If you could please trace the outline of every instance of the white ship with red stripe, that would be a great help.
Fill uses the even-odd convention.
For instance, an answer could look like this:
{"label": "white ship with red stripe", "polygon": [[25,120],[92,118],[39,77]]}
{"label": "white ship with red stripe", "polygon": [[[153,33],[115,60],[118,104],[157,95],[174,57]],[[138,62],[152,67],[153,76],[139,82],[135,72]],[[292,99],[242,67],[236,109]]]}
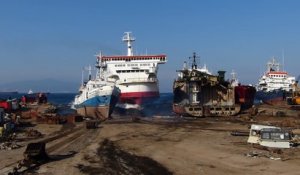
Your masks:
{"label": "white ship with red stripe", "polygon": [[131,32],[125,32],[125,37],[124,35],[123,40],[127,45],[128,54],[124,55],[106,56],[101,54],[97,56],[98,66],[102,73],[103,79],[115,80],[117,87],[121,90],[120,101],[121,103],[130,104],[141,104],[148,99],[152,98],[159,97],[159,91],[157,75],[158,69],[158,64],[164,64],[167,60],[166,55],[163,54],[159,55],[133,55],[132,42],[136,40],[131,36]]}
{"label": "white ship with red stripe", "polygon": [[259,91],[264,91],[268,92],[276,90],[283,90],[287,92],[288,92],[292,91],[292,87],[295,82],[295,77],[288,75],[288,73],[286,71],[280,70],[280,64],[276,61],[274,57],[273,57],[271,61],[267,63],[267,70],[263,76],[259,79],[259,81],[257,89]]}
{"label": "white ship with red stripe", "polygon": [[280,64],[276,61],[274,57],[273,58],[267,65],[267,70],[263,76],[259,79],[259,83],[258,83],[256,95],[255,97],[256,99],[265,103],[274,104],[285,100],[287,95],[291,93],[293,88],[293,86],[296,82],[295,78],[294,76],[290,76],[287,71],[281,70],[280,69]]}

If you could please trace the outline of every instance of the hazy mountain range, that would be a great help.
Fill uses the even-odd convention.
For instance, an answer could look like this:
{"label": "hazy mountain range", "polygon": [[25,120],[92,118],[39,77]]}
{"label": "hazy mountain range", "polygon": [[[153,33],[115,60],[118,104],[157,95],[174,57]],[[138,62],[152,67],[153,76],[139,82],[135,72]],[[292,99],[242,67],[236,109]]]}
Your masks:
{"label": "hazy mountain range", "polygon": [[4,84],[0,84],[0,91],[11,91],[26,92],[26,93],[30,90],[32,90],[34,92],[49,92],[53,93],[58,92],[77,92],[80,84],[81,83],[69,82],[59,80],[51,79],[44,79],[42,80],[35,80],[21,81],[8,83]]}

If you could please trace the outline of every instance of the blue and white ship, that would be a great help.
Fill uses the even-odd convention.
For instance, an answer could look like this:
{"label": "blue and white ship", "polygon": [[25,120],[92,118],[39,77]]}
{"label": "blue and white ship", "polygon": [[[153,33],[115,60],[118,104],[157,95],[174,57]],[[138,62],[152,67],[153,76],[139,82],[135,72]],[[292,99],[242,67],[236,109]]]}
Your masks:
{"label": "blue and white ship", "polygon": [[95,79],[91,79],[91,73],[89,76],[89,80],[81,85],[80,89],[79,90],[79,94],[75,96],[75,98],[73,106],[77,111],[78,114],[83,116],[86,117],[96,118],[102,120],[109,118],[112,113],[114,108],[118,101],[120,93],[120,89],[116,87],[114,82],[110,82],[103,79],[104,78],[100,76],[100,73],[98,73]]}
{"label": "blue and white ship", "polygon": [[261,101],[265,103],[274,104],[279,102],[285,100],[288,95],[292,92],[293,85],[295,84],[295,77],[289,75],[286,71],[280,70],[280,64],[276,61],[274,57],[273,56],[272,60],[267,63],[267,70],[264,74],[259,80],[259,82],[257,86],[257,90],[256,94],[255,99]]}

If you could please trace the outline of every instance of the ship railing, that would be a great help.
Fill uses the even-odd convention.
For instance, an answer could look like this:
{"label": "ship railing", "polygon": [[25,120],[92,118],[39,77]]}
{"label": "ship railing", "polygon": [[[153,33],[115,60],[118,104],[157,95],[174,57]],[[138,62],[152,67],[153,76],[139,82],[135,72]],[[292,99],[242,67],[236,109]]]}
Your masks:
{"label": "ship railing", "polygon": [[157,82],[157,78],[128,78],[124,80],[123,83],[128,83],[143,82],[154,82],[152,83]]}

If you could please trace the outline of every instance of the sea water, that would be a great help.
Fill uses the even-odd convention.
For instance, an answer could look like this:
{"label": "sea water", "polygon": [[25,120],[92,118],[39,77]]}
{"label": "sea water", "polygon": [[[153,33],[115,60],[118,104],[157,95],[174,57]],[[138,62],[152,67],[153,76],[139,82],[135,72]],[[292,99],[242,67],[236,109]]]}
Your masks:
{"label": "sea water", "polygon": [[[172,108],[173,94],[171,93],[161,93],[159,98],[154,99],[154,100],[149,103],[144,105],[143,108],[143,112],[145,116],[165,116],[172,115]],[[76,95],[76,93],[49,93],[48,95],[47,93],[48,102],[56,106],[58,110],[58,114],[62,115],[66,115],[71,113],[75,113],[75,112],[71,107],[73,102]],[[0,99],[1,99],[5,100],[9,98],[13,99],[15,98],[19,99],[24,95],[28,95],[25,93],[19,93],[15,94],[11,93],[13,94],[0,94]]]}

